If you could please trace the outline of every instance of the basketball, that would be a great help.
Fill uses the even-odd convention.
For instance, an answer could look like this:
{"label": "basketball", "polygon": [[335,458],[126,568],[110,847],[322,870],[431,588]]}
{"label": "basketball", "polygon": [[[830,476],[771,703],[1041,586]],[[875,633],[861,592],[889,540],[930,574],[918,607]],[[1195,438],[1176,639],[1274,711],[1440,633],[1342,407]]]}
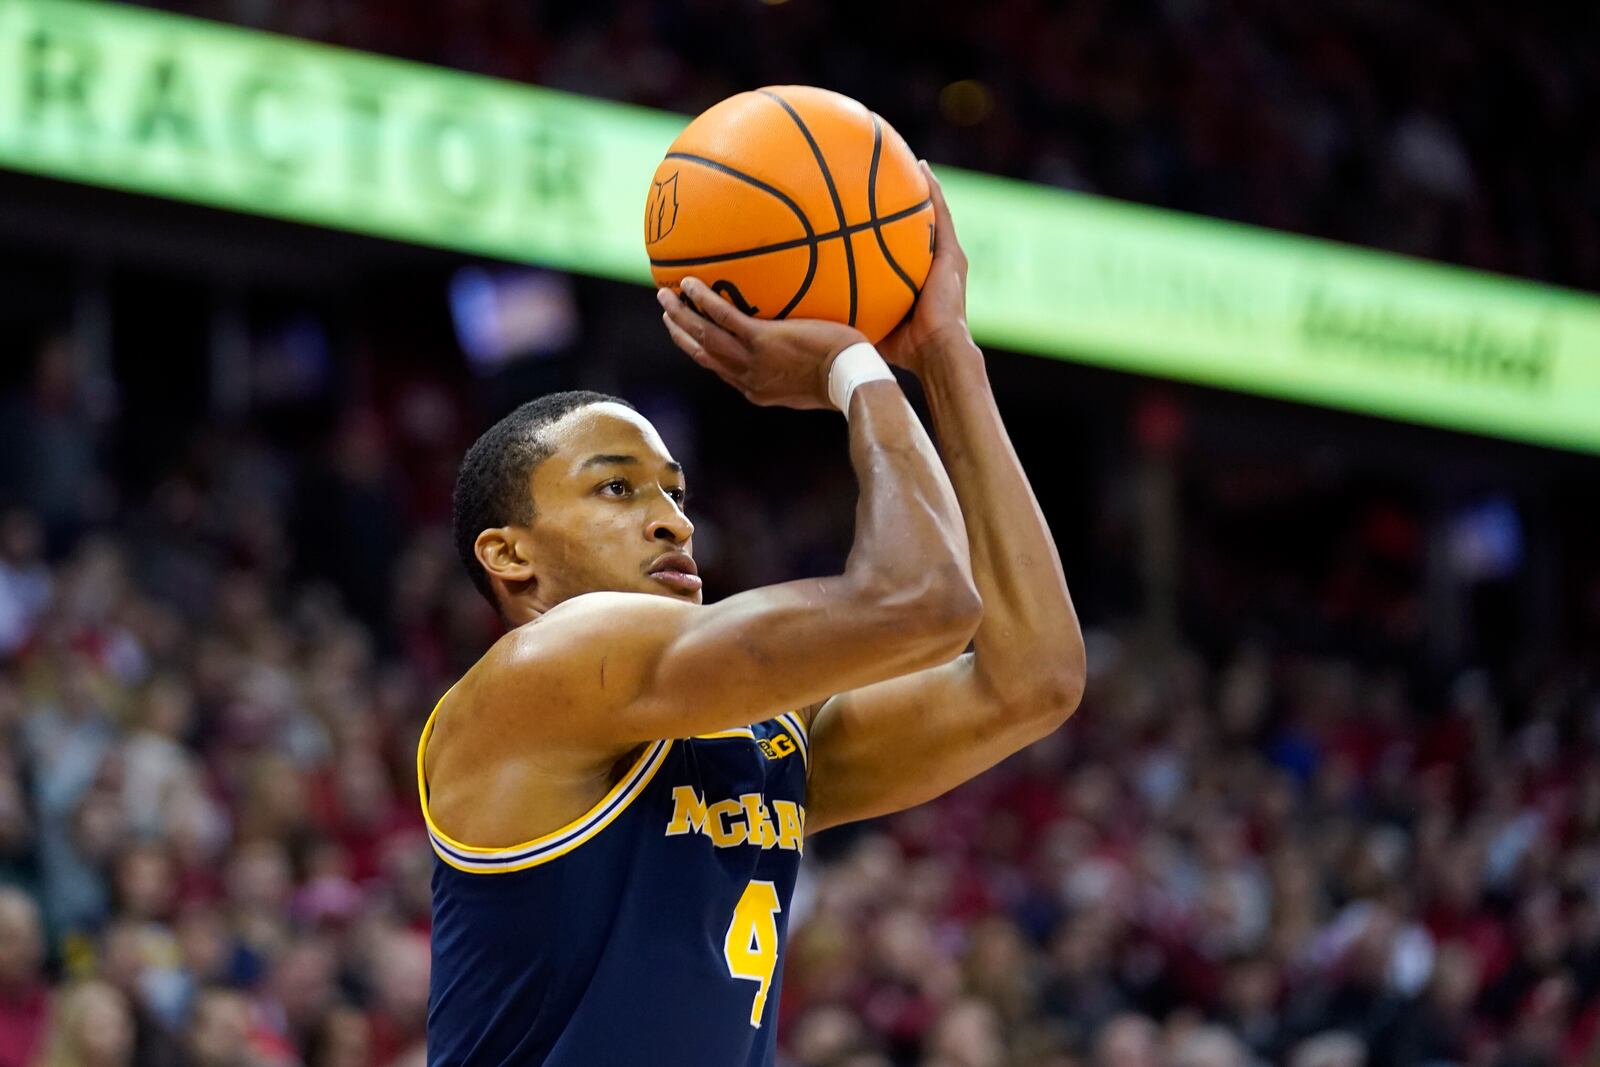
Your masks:
{"label": "basketball", "polygon": [[808,86],[779,86],[741,93],[716,104],[696,118],[673,143],[653,177],[645,215],[645,242],[656,284],[674,288],[685,276],[696,276],[747,314],[770,319],[797,317],[826,319],[851,324],[876,343],[906,315],[926,277],[932,260],[934,217],[926,181],[911,150],[893,128],[857,101],[834,92]]}

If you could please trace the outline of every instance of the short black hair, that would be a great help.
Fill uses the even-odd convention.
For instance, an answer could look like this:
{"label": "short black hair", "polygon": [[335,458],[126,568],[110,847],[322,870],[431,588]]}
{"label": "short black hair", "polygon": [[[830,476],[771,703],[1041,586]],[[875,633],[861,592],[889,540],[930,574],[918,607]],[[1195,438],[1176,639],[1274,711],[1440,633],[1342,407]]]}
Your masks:
{"label": "short black hair", "polygon": [[475,556],[475,541],[483,530],[510,524],[529,524],[535,515],[529,476],[554,450],[544,430],[574,410],[600,403],[614,403],[633,409],[632,405],[619,397],[592,391],[575,390],[549,394],[524,403],[486,430],[466,452],[455,482],[452,505],[453,534],[459,556],[478,591],[500,612],[487,572]]}

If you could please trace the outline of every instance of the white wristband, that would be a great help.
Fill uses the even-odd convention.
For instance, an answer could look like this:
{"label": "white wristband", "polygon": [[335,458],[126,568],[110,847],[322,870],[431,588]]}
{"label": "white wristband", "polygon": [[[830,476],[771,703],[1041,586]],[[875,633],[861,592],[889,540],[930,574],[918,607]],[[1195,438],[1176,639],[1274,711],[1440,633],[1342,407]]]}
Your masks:
{"label": "white wristband", "polygon": [[866,382],[881,380],[895,381],[892,371],[872,344],[863,341],[850,345],[835,357],[830,367],[828,377],[828,391],[830,400],[840,411],[848,416],[850,401],[855,389]]}

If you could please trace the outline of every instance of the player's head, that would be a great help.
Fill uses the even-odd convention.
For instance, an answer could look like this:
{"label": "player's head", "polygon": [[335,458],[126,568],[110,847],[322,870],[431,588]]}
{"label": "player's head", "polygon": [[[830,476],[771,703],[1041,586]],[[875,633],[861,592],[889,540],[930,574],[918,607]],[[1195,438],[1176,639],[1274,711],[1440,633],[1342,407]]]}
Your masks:
{"label": "player's head", "polygon": [[467,452],[458,475],[453,500],[454,535],[459,555],[479,590],[508,622],[517,624],[574,596],[593,591],[644,592],[700,602],[699,582],[690,556],[693,527],[683,511],[685,484],[682,472],[650,422],[623,400],[593,391],[555,393],[523,404],[484,433]]}

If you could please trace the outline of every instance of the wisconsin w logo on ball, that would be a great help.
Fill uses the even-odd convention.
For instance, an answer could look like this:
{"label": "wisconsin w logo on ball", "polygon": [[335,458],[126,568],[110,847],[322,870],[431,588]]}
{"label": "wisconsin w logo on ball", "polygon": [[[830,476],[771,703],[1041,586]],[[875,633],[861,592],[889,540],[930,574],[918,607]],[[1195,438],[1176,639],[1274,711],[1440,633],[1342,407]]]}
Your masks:
{"label": "wisconsin w logo on ball", "polygon": [[674,171],[670,176],[661,181],[653,182],[652,192],[647,204],[645,227],[647,244],[655,243],[670,233],[676,221],[678,209],[677,190],[678,171]]}

